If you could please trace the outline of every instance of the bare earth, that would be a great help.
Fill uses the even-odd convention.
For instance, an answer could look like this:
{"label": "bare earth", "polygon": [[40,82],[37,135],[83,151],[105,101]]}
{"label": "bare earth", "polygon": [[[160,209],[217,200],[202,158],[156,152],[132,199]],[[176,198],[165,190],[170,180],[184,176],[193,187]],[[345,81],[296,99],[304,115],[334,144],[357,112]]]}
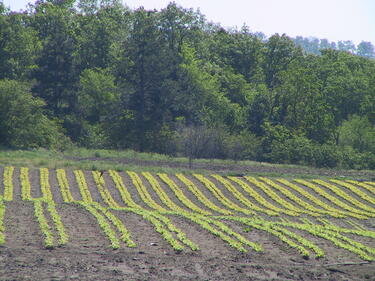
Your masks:
{"label": "bare earth", "polygon": [[[255,230],[245,235],[251,240],[259,242],[264,248],[264,252],[260,253],[250,250],[246,253],[241,253],[233,249],[221,240],[188,221],[178,217],[171,217],[173,223],[182,229],[192,241],[196,242],[200,247],[199,252],[186,249],[178,253],[154,230],[152,225],[137,215],[128,213],[116,213],[130,231],[137,245],[136,249],[123,246],[117,250],[112,250],[94,218],[78,206],[59,202],[58,209],[70,239],[68,245],[52,249],[44,249],[41,232],[33,214],[33,203],[21,201],[21,189],[18,180],[18,168],[14,177],[14,201],[6,203],[5,226],[6,243],[0,247],[0,280],[147,280],[213,280],[217,281],[232,280],[326,280],[338,281],[351,280],[375,280],[375,262],[363,262],[354,254],[327,244],[320,239],[317,244],[325,249],[327,257],[320,259],[303,259],[295,250],[288,247],[275,237]],[[57,189],[55,180],[50,181],[55,200],[60,202],[61,196]],[[372,218],[364,223],[370,230],[375,231],[375,222]],[[31,177],[34,188],[37,184],[37,175],[35,170]],[[68,170],[69,184],[74,187],[73,174]],[[230,225],[236,231],[241,232],[241,225]],[[79,193],[72,191],[75,200],[80,200]],[[363,241],[369,245],[374,247],[374,240]],[[100,196],[93,192],[93,198],[100,202]],[[3,170],[0,166],[0,178],[1,182]],[[33,196],[37,197],[37,190]],[[133,195],[136,202],[137,197]]]}
{"label": "bare earth", "polygon": [[308,167],[273,165],[266,163],[258,163],[254,165],[241,165],[235,164],[231,165],[227,164],[194,162],[191,168],[189,167],[189,163],[185,162],[170,161],[150,160],[133,159],[125,158],[87,157],[89,158],[75,157],[65,157],[68,159],[78,161],[84,160],[89,161],[102,161],[139,166],[146,166],[163,167],[187,169],[198,170],[206,170],[211,171],[214,173],[225,173],[250,174],[273,173],[291,175],[299,176],[297,175],[309,175],[333,177],[350,177],[354,179],[371,180],[375,181],[375,171],[347,170],[329,169]]}

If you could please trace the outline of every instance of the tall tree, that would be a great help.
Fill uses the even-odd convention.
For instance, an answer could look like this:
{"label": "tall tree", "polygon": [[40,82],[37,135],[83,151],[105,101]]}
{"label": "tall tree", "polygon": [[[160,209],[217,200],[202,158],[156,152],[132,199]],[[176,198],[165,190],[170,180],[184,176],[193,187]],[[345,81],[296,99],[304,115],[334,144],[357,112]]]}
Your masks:
{"label": "tall tree", "polygon": [[342,51],[351,52],[349,53],[354,53],[356,49],[355,45],[352,41],[348,40],[346,41],[339,41],[337,45],[339,50]]}
{"label": "tall tree", "polygon": [[374,46],[371,42],[367,42],[363,41],[357,46],[357,54],[364,57],[371,58],[375,58],[375,51]]}
{"label": "tall tree", "polygon": [[51,115],[62,117],[72,111],[76,102],[75,87],[79,77],[76,72],[74,60],[76,49],[76,43],[74,15],[74,11],[65,7],[66,2],[62,0],[61,5],[54,5],[49,2],[36,5],[32,21],[33,27],[37,30],[39,37],[43,43],[43,48],[42,53],[38,60],[38,67],[34,73],[34,77],[37,82],[33,90],[34,93],[45,100]]}
{"label": "tall tree", "polygon": [[36,61],[37,58],[41,49],[41,43],[35,31],[28,24],[29,19],[27,14],[15,13],[7,13],[4,8],[0,14],[0,79],[6,78],[18,80],[25,80],[30,79],[31,72],[37,68]]}
{"label": "tall tree", "polygon": [[147,11],[141,8],[134,12],[134,16],[132,28],[132,32],[125,43],[123,51],[124,53],[121,67],[123,71],[119,75],[123,81],[124,89],[123,98],[125,101],[127,110],[131,111],[131,117],[123,121],[127,124],[128,133],[133,137],[133,142],[138,150],[142,151],[150,149],[154,146],[157,139],[155,136],[169,117],[170,97],[170,89],[167,83],[171,76],[172,62],[170,59],[170,52],[166,41],[159,28],[159,18],[157,13],[153,11]]}
{"label": "tall tree", "polygon": [[104,68],[111,67],[117,50],[128,35],[131,17],[129,10],[116,1],[101,1],[101,3],[97,0],[80,0],[79,5],[81,14],[76,15],[76,19],[78,27],[76,38],[78,48],[76,58],[78,66],[80,72],[87,68]]}

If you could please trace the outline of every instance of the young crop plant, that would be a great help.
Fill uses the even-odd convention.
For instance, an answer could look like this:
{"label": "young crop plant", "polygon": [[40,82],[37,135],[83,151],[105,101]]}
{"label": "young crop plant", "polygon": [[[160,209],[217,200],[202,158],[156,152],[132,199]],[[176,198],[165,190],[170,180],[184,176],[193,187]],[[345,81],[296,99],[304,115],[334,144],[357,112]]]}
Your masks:
{"label": "young crop plant", "polygon": [[167,194],[162,188],[157,180],[148,172],[143,172],[142,174],[147,180],[155,192],[159,197],[164,204],[171,210],[177,211],[180,212],[185,212],[187,211],[181,208],[181,207],[177,205],[171,200]]}
{"label": "young crop plant", "polygon": [[232,181],[236,183],[247,193],[253,198],[267,209],[262,208],[254,204],[253,207],[255,211],[261,212],[271,216],[278,216],[281,210],[270,203],[265,199],[245,182],[240,179],[239,178],[230,176],[231,177],[227,177]]}
{"label": "young crop plant", "polygon": [[[310,253],[305,247],[298,244],[292,240],[289,239],[283,232],[275,230],[271,227],[268,225],[258,225],[256,224],[251,226],[258,229],[263,230],[277,237],[283,242],[290,246],[291,248],[295,248],[303,257],[309,257],[310,255]],[[291,236],[290,234],[289,232],[289,236]]]}
{"label": "young crop plant", "polygon": [[44,244],[46,248],[53,248],[54,246],[54,240],[52,232],[50,231],[50,227],[44,214],[43,204],[42,200],[35,199],[33,200],[34,208],[34,214],[39,224],[42,233],[44,237]]}
{"label": "young crop plant", "polygon": [[263,250],[262,246],[260,244],[253,242],[250,241],[240,234],[234,231],[228,226],[219,220],[212,218],[200,216],[201,219],[206,221],[211,224],[216,226],[222,231],[227,234],[236,238],[239,242],[252,248],[257,252],[262,252]]}
{"label": "young crop plant", "polygon": [[[344,218],[348,216],[348,212],[344,211],[334,208],[320,200],[316,197],[308,192],[303,188],[292,183],[284,179],[277,179],[277,181],[292,189],[318,206],[322,208],[328,212],[330,216],[338,218]],[[309,185],[310,183],[306,181],[305,187],[306,186],[310,188]],[[299,182],[302,184],[304,183]]]}
{"label": "young crop plant", "polygon": [[167,174],[163,173],[158,173],[159,178],[170,187],[176,196],[186,207],[190,209],[194,212],[205,215],[211,215],[212,213],[203,209],[202,209],[189,200],[184,194],[179,186],[177,186],[175,182],[169,178]]}
{"label": "young crop plant", "polygon": [[[170,219],[165,216],[162,215],[155,212],[149,212],[151,216],[155,217],[155,218],[164,223],[169,230],[170,231],[177,234],[176,235],[177,239],[187,246],[188,246],[194,251],[199,249],[198,245],[197,245],[189,239],[187,238],[185,233],[183,232],[173,224],[170,220]],[[182,212],[185,213],[187,212]]]}
{"label": "young crop plant", "polygon": [[319,194],[321,196],[327,199],[337,206],[342,208],[345,210],[340,210],[333,207],[323,202],[300,187],[286,181],[282,179],[278,179],[278,181],[289,186],[299,191],[303,195],[318,205],[322,207],[331,212],[332,212],[332,216],[335,214],[346,217],[349,216],[360,219],[367,219],[368,217],[363,214],[363,212],[358,211],[337,199],[336,197],[332,196],[314,184],[304,180],[299,179],[295,179],[294,181],[307,187]]}
{"label": "young crop plant", "polygon": [[3,178],[4,188],[4,192],[3,199],[6,201],[12,201],[13,199],[13,177],[14,167],[10,166],[11,167],[5,167],[4,169]]}
{"label": "young crop plant", "polygon": [[[313,182],[318,184],[327,188],[337,195],[338,196],[344,199],[352,204],[357,207],[356,209],[344,203],[341,203],[342,207],[353,212],[355,211],[356,212],[364,215],[370,217],[375,217],[375,209],[370,207],[363,203],[357,200],[343,191],[343,190],[331,184],[321,180],[315,179],[317,180],[313,180]],[[357,208],[358,208],[363,210],[358,210],[358,209]]]}
{"label": "young crop plant", "polygon": [[74,200],[74,199],[70,191],[70,189],[69,184],[67,179],[65,170],[61,169],[57,169],[56,171],[57,179],[64,202],[69,203],[73,202]]}
{"label": "young crop plant", "polygon": [[375,254],[375,249],[364,245],[349,238],[343,235],[338,232],[339,229],[334,229],[326,227],[326,225],[323,226],[318,224],[306,223],[296,223],[285,221],[282,222],[275,222],[276,225],[281,225],[281,226],[293,228],[305,231],[313,235],[330,241],[335,245],[340,248],[342,248],[356,254],[361,258],[365,260],[370,261],[374,260],[374,257],[368,254]]}
{"label": "young crop plant", "polygon": [[89,203],[81,201],[74,201],[78,204],[84,208],[95,217],[100,227],[107,237],[109,239],[111,246],[112,249],[116,249],[120,248],[120,242],[115,232],[112,228],[110,224],[105,218],[104,216],[100,214],[98,210],[93,206],[93,202]]}
{"label": "young crop plant", "polygon": [[331,230],[335,232],[340,233],[353,234],[359,236],[367,237],[375,239],[375,231],[371,231],[364,228],[358,224],[349,220],[345,221],[354,227],[354,229],[350,228],[348,228],[340,227],[325,219],[319,219],[319,221],[323,224],[325,229]]}
{"label": "young crop plant", "polygon": [[365,182],[364,183],[368,185],[375,186],[375,182],[367,181]]}
{"label": "young crop plant", "polygon": [[360,182],[352,180],[346,180],[346,182],[359,186],[365,189],[371,193],[375,195],[375,189],[372,185],[367,182]]}
{"label": "young crop plant", "polygon": [[106,188],[104,179],[98,171],[92,171],[93,177],[98,189],[101,196],[106,204],[111,207],[120,207],[117,203],[113,198],[107,188]]}
{"label": "young crop plant", "polygon": [[114,182],[116,187],[119,192],[122,199],[125,204],[131,208],[136,208],[141,209],[142,207],[134,202],[134,201],[131,196],[131,195],[125,186],[121,177],[117,172],[113,170],[109,170],[109,174]]}
{"label": "young crop plant", "polygon": [[279,191],[288,198],[299,205],[304,208],[304,212],[309,215],[319,217],[317,216],[321,216],[321,214],[329,215],[330,213],[328,211],[316,208],[310,204],[301,199],[286,188],[285,188],[271,180],[267,178],[263,177],[259,177],[262,181],[266,183],[267,185],[272,187]]}
{"label": "young crop plant", "polygon": [[[253,215],[256,213],[252,210],[243,208],[239,206],[227,198],[215,184],[206,178],[202,175],[198,174],[194,174],[192,175],[196,178],[211,192],[222,204],[230,209],[243,213],[247,215]],[[246,200],[242,196],[233,186],[226,186],[230,191],[230,192],[234,193],[237,198],[239,197],[243,199],[242,201]],[[245,202],[249,203],[248,207],[253,207],[253,204],[249,201],[248,200]]]}
{"label": "young crop plant", "polygon": [[245,179],[259,188],[264,192],[273,200],[285,208],[286,209],[277,208],[279,207],[274,207],[273,210],[278,210],[278,212],[284,213],[291,216],[299,216],[301,212],[302,214],[304,211],[299,208],[295,207],[294,205],[283,199],[270,188],[265,184],[264,184],[253,177],[245,176]]}
{"label": "young crop plant", "polygon": [[20,169],[20,174],[21,190],[21,194],[22,200],[32,200],[31,193],[31,187],[29,179],[29,169],[24,167]]}
{"label": "young crop plant", "polygon": [[178,251],[182,251],[184,248],[184,247],[179,241],[175,239],[171,233],[165,228],[161,222],[152,216],[148,216],[147,219],[147,220],[153,224],[156,231],[156,232],[160,233],[165,240],[171,245],[174,250]]}
{"label": "young crop plant", "polygon": [[[163,225],[160,221],[168,222],[167,227],[172,229],[177,232],[178,237],[182,238],[185,237],[180,230],[178,230],[174,225],[173,228],[169,220],[163,216],[159,214],[157,215],[153,212],[147,211],[140,207],[138,208],[125,208],[121,207],[117,204],[112,203],[115,202],[112,197],[101,182],[101,196],[106,198],[102,199],[107,202],[111,209],[120,211],[125,210],[130,210],[138,214],[140,214],[154,225],[156,231],[162,235],[172,246],[176,250],[182,250],[183,246],[176,240],[173,237],[169,231],[165,229]],[[107,218],[118,228],[123,237],[130,237],[130,235],[122,224],[114,215],[109,213],[104,210],[106,209],[102,207],[97,203],[93,203],[93,206],[102,211]],[[190,240],[183,239],[182,243],[183,242],[189,243],[188,245],[194,248],[195,247]],[[135,246],[134,242],[130,241],[127,242],[123,241],[129,245]],[[148,193],[146,189],[145,192]]]}
{"label": "young crop plant", "polygon": [[225,186],[227,190],[233,194],[236,198],[249,208],[253,210],[260,208],[254,204],[249,200],[239,191],[237,189],[231,182],[227,180],[223,177],[219,175],[210,175],[213,177]]}
{"label": "young crop plant", "polygon": [[87,185],[84,174],[81,170],[75,170],[74,173],[79,189],[82,199],[82,201],[88,203],[92,203],[93,201],[91,195],[91,194]]}
{"label": "young crop plant", "polygon": [[[241,252],[247,252],[246,248],[244,248],[244,244],[239,241],[234,239],[220,230],[210,225],[210,223],[206,220],[202,219],[202,217],[207,217],[205,216],[198,216],[192,213],[176,213],[176,215],[179,215],[188,219],[195,223],[212,234],[220,238],[224,241],[228,243],[229,245],[235,249],[236,249]],[[251,243],[250,240],[249,243]]]}
{"label": "young crop plant", "polygon": [[203,205],[212,210],[224,215],[231,215],[234,214],[230,211],[219,207],[210,201],[199,189],[196,185],[182,174],[176,174],[176,176],[195,196]]}
{"label": "young crop plant", "polygon": [[[310,252],[306,248],[312,249],[315,253],[316,257],[320,257],[324,256],[324,251],[310,241],[297,234],[282,228],[278,227],[272,222],[265,221],[264,219],[258,218],[251,218],[233,217],[227,216],[222,218],[239,222],[245,225],[259,230],[264,231],[278,238],[283,242],[290,246],[292,248],[296,249],[302,256],[307,258],[310,256]],[[248,232],[250,229],[247,229]]]}
{"label": "young crop plant", "polygon": [[49,172],[47,168],[41,168],[39,169],[40,173],[40,182],[42,194],[44,199],[49,200],[53,200],[53,197],[50,189],[49,178]]}
{"label": "young crop plant", "polygon": [[[177,251],[181,251],[185,248],[184,247],[177,239],[175,239],[171,233],[163,224],[158,218],[162,217],[164,217],[156,212],[150,211],[144,209],[132,208],[113,208],[114,210],[131,212],[141,216],[146,220],[150,222],[154,227],[155,231],[159,233],[172,247],[172,248]],[[185,243],[191,247],[192,247],[192,250],[196,250],[199,248],[194,243],[189,240],[189,242],[185,240],[181,242]],[[174,226],[173,231],[178,230],[176,231],[181,232],[175,227]],[[182,236],[177,235],[180,239]]]}
{"label": "young crop plant", "polygon": [[98,210],[102,212],[107,218],[117,229],[120,233],[120,238],[127,246],[132,248],[136,246],[135,242],[131,239],[131,235],[119,218],[116,217],[109,209],[104,207],[95,201],[92,205],[94,207]]}
{"label": "young crop plant", "polygon": [[[366,230],[363,226],[358,223],[348,219],[344,221],[355,228],[355,229],[359,230],[363,231],[361,230]],[[325,219],[321,220],[320,221],[324,224],[333,224],[327,220],[324,221],[326,222],[322,221]]]}
{"label": "young crop plant", "polygon": [[[339,185],[345,187],[358,196],[362,199],[370,203],[375,205],[375,198],[360,190],[361,189],[347,182],[338,180],[331,179],[330,181]],[[375,210],[372,208],[371,208],[373,213]]]}
{"label": "young crop plant", "polygon": [[[124,202],[131,206],[131,208],[126,208],[115,206],[111,206],[111,209],[119,211],[123,211],[132,212],[141,216],[152,224],[153,224],[155,229],[175,250],[180,251],[184,248],[173,236],[170,232],[171,231],[176,233],[177,237],[182,243],[188,246],[193,250],[197,250],[200,248],[194,243],[186,238],[186,234],[173,225],[168,218],[159,213],[160,210],[157,210],[158,212],[146,210],[134,202],[130,194],[125,187],[120,176],[114,171],[109,171],[110,175],[114,181],[116,186],[119,191],[122,198]],[[147,192],[144,186],[142,192]],[[139,189],[143,187],[138,186]],[[144,198],[147,198],[145,194]],[[164,223],[167,228],[163,225]]]}
{"label": "young crop plant", "polygon": [[65,245],[68,241],[68,236],[66,232],[65,228],[62,222],[61,218],[56,209],[56,207],[54,201],[50,200],[48,200],[47,203],[47,209],[50,214],[53,221],[58,234],[59,234],[59,238],[58,243],[60,245]]}
{"label": "young crop plant", "polygon": [[136,188],[141,198],[147,206],[148,206],[153,209],[163,212],[168,211],[153,200],[151,196],[147,190],[147,188],[143,185],[142,181],[138,175],[134,172],[128,171],[127,173],[131,179],[133,184]]}
{"label": "young crop plant", "polygon": [[278,231],[291,238],[294,239],[304,246],[312,250],[315,254],[316,258],[320,258],[325,256],[325,254],[323,250],[312,242],[300,235],[298,235],[295,233],[279,226],[277,226],[273,225],[272,228],[277,231]]}

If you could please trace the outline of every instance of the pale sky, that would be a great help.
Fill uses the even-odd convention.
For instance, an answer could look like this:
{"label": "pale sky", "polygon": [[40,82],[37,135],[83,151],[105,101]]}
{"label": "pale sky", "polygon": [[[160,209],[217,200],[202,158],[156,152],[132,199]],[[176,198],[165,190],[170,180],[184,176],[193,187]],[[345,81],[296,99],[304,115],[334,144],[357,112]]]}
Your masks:
{"label": "pale sky", "polygon": [[[375,46],[375,0],[232,0],[228,1],[220,0],[175,0],[176,3],[186,8],[199,8],[201,12],[205,15],[208,21],[219,23],[225,27],[231,27],[236,26],[240,28],[244,23],[249,26],[250,30],[254,32],[260,31],[269,36],[275,33],[285,33],[292,37],[300,35],[306,37],[313,36],[321,39],[325,38],[331,41],[350,40],[357,44],[363,41],[371,41]],[[125,4],[132,8],[143,6],[147,9],[158,9],[165,8],[170,1],[168,0],[122,0]],[[28,2],[34,2],[34,0],[0,0],[13,10],[17,11],[21,9],[25,9]]]}

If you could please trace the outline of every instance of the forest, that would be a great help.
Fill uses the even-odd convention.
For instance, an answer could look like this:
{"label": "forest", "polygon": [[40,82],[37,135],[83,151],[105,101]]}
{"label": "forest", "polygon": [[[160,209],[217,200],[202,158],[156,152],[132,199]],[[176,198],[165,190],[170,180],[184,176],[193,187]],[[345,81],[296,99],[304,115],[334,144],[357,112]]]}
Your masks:
{"label": "forest", "polygon": [[194,158],[214,158],[308,165],[318,167],[354,169],[375,169],[375,59],[374,46],[367,41],[356,46],[350,41],[330,42],[326,39],[292,38],[284,34],[275,34],[267,38],[261,32],[252,32],[250,27],[226,28],[208,21],[200,11],[181,7],[173,2],[160,11],[141,8],[132,10],[118,0],[38,0],[22,12],[12,12],[0,2],[0,144],[1,148],[22,149],[44,148],[54,150],[64,150],[74,146],[98,149],[126,149]]}

